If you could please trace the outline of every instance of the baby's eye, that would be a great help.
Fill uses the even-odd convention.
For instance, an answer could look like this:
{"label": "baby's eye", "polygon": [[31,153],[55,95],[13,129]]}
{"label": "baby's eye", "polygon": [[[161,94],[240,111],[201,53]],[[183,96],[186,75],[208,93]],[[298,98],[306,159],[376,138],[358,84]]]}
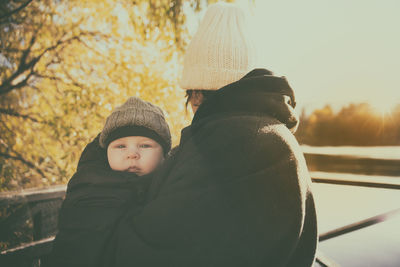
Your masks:
{"label": "baby's eye", "polygon": [[121,148],[125,148],[125,145],[119,144],[121,145],[117,145],[116,148],[123,149]]}
{"label": "baby's eye", "polygon": [[152,147],[151,144],[140,144],[140,147],[143,148],[151,148]]}

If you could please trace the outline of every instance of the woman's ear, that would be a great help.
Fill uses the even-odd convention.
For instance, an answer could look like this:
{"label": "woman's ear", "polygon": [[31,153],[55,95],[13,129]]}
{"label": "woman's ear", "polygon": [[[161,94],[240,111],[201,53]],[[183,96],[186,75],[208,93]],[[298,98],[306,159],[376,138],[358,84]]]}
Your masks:
{"label": "woman's ear", "polygon": [[203,101],[204,96],[203,96],[202,92],[198,90],[194,90],[192,94],[192,95],[191,99],[192,105],[199,106]]}
{"label": "woman's ear", "polygon": [[198,90],[193,90],[189,101],[191,105],[194,114],[196,112],[198,108],[202,103],[204,99],[204,96],[202,92]]}

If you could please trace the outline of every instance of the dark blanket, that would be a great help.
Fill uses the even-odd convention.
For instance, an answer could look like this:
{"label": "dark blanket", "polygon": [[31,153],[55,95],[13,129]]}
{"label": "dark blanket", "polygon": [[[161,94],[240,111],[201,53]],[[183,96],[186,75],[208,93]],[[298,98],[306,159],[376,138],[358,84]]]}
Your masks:
{"label": "dark blanket", "polygon": [[285,78],[273,76],[267,70],[254,70],[239,81],[222,88],[199,108],[191,125],[182,132],[181,142],[174,156],[167,160],[150,186],[145,206],[140,212],[130,211],[117,223],[105,253],[101,256],[104,266],[312,266],[317,242],[316,215],[313,198],[310,188],[311,181],[302,152],[292,133],[297,127],[297,117],[294,112],[295,101],[293,93]]}
{"label": "dark blanket", "polygon": [[86,147],[80,159],[77,171],[69,182],[65,199],[59,214],[59,230],[54,243],[50,261],[43,265],[48,266],[99,266],[104,249],[110,238],[117,223],[127,211],[138,212],[144,199],[144,193],[151,179],[150,175],[139,177],[135,174],[110,170],[107,162],[106,151],[99,146],[98,137]]}

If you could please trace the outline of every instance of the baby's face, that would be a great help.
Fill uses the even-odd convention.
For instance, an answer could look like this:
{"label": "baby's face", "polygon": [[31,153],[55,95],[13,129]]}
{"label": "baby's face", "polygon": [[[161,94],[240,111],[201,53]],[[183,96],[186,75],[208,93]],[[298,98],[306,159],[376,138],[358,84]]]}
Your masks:
{"label": "baby's face", "polygon": [[107,155],[109,164],[112,170],[120,171],[133,172],[140,176],[147,174],[153,171],[164,159],[163,152],[161,145],[152,139],[141,136],[129,136],[114,140],[109,145],[107,149]]}

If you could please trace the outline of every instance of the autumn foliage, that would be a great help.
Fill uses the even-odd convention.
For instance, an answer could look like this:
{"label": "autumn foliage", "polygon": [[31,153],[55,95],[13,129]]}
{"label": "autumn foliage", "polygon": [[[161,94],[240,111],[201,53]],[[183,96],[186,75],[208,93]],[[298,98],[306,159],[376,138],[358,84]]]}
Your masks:
{"label": "autumn foliage", "polygon": [[[89,0],[85,1],[75,0],[11,0],[0,2],[0,192],[31,187],[43,187],[55,184],[65,184],[74,172],[82,150],[101,130],[106,118],[115,107],[121,104],[130,96],[138,96],[159,106],[165,111],[167,120],[171,127],[174,145],[178,142],[181,129],[188,124],[191,116],[185,110],[185,92],[177,86],[181,69],[183,52],[187,45],[189,38],[187,26],[188,14],[195,14],[209,3],[216,1],[196,0],[181,1],[177,0]],[[399,144],[400,107],[385,119],[369,111],[368,105],[350,105],[335,114],[330,107],[314,111],[309,117],[303,114],[297,136],[300,142],[312,145],[376,145]]]}
{"label": "autumn foliage", "polygon": [[342,107],[339,111],[335,112],[332,107],[328,105],[321,109],[317,109],[309,115],[302,114],[300,118],[301,122],[298,130],[296,136],[300,143],[316,146],[390,146],[400,145],[400,104],[387,113],[381,113],[373,109],[369,104],[363,103],[360,104],[352,104]]}
{"label": "autumn foliage", "polygon": [[101,131],[105,119],[116,106],[122,104],[130,96],[138,96],[159,106],[166,112],[166,118],[171,126],[174,145],[178,140],[181,129],[188,124],[190,116],[186,115],[184,92],[178,85],[183,51],[189,39],[186,23],[186,13],[194,14],[212,1],[193,0],[189,1],[143,0],[136,1],[124,0],[83,1],[75,0],[45,0],[41,1],[15,0],[0,3],[0,178],[0,191],[32,187],[40,187],[67,182],[75,170],[78,159],[85,145]]}

